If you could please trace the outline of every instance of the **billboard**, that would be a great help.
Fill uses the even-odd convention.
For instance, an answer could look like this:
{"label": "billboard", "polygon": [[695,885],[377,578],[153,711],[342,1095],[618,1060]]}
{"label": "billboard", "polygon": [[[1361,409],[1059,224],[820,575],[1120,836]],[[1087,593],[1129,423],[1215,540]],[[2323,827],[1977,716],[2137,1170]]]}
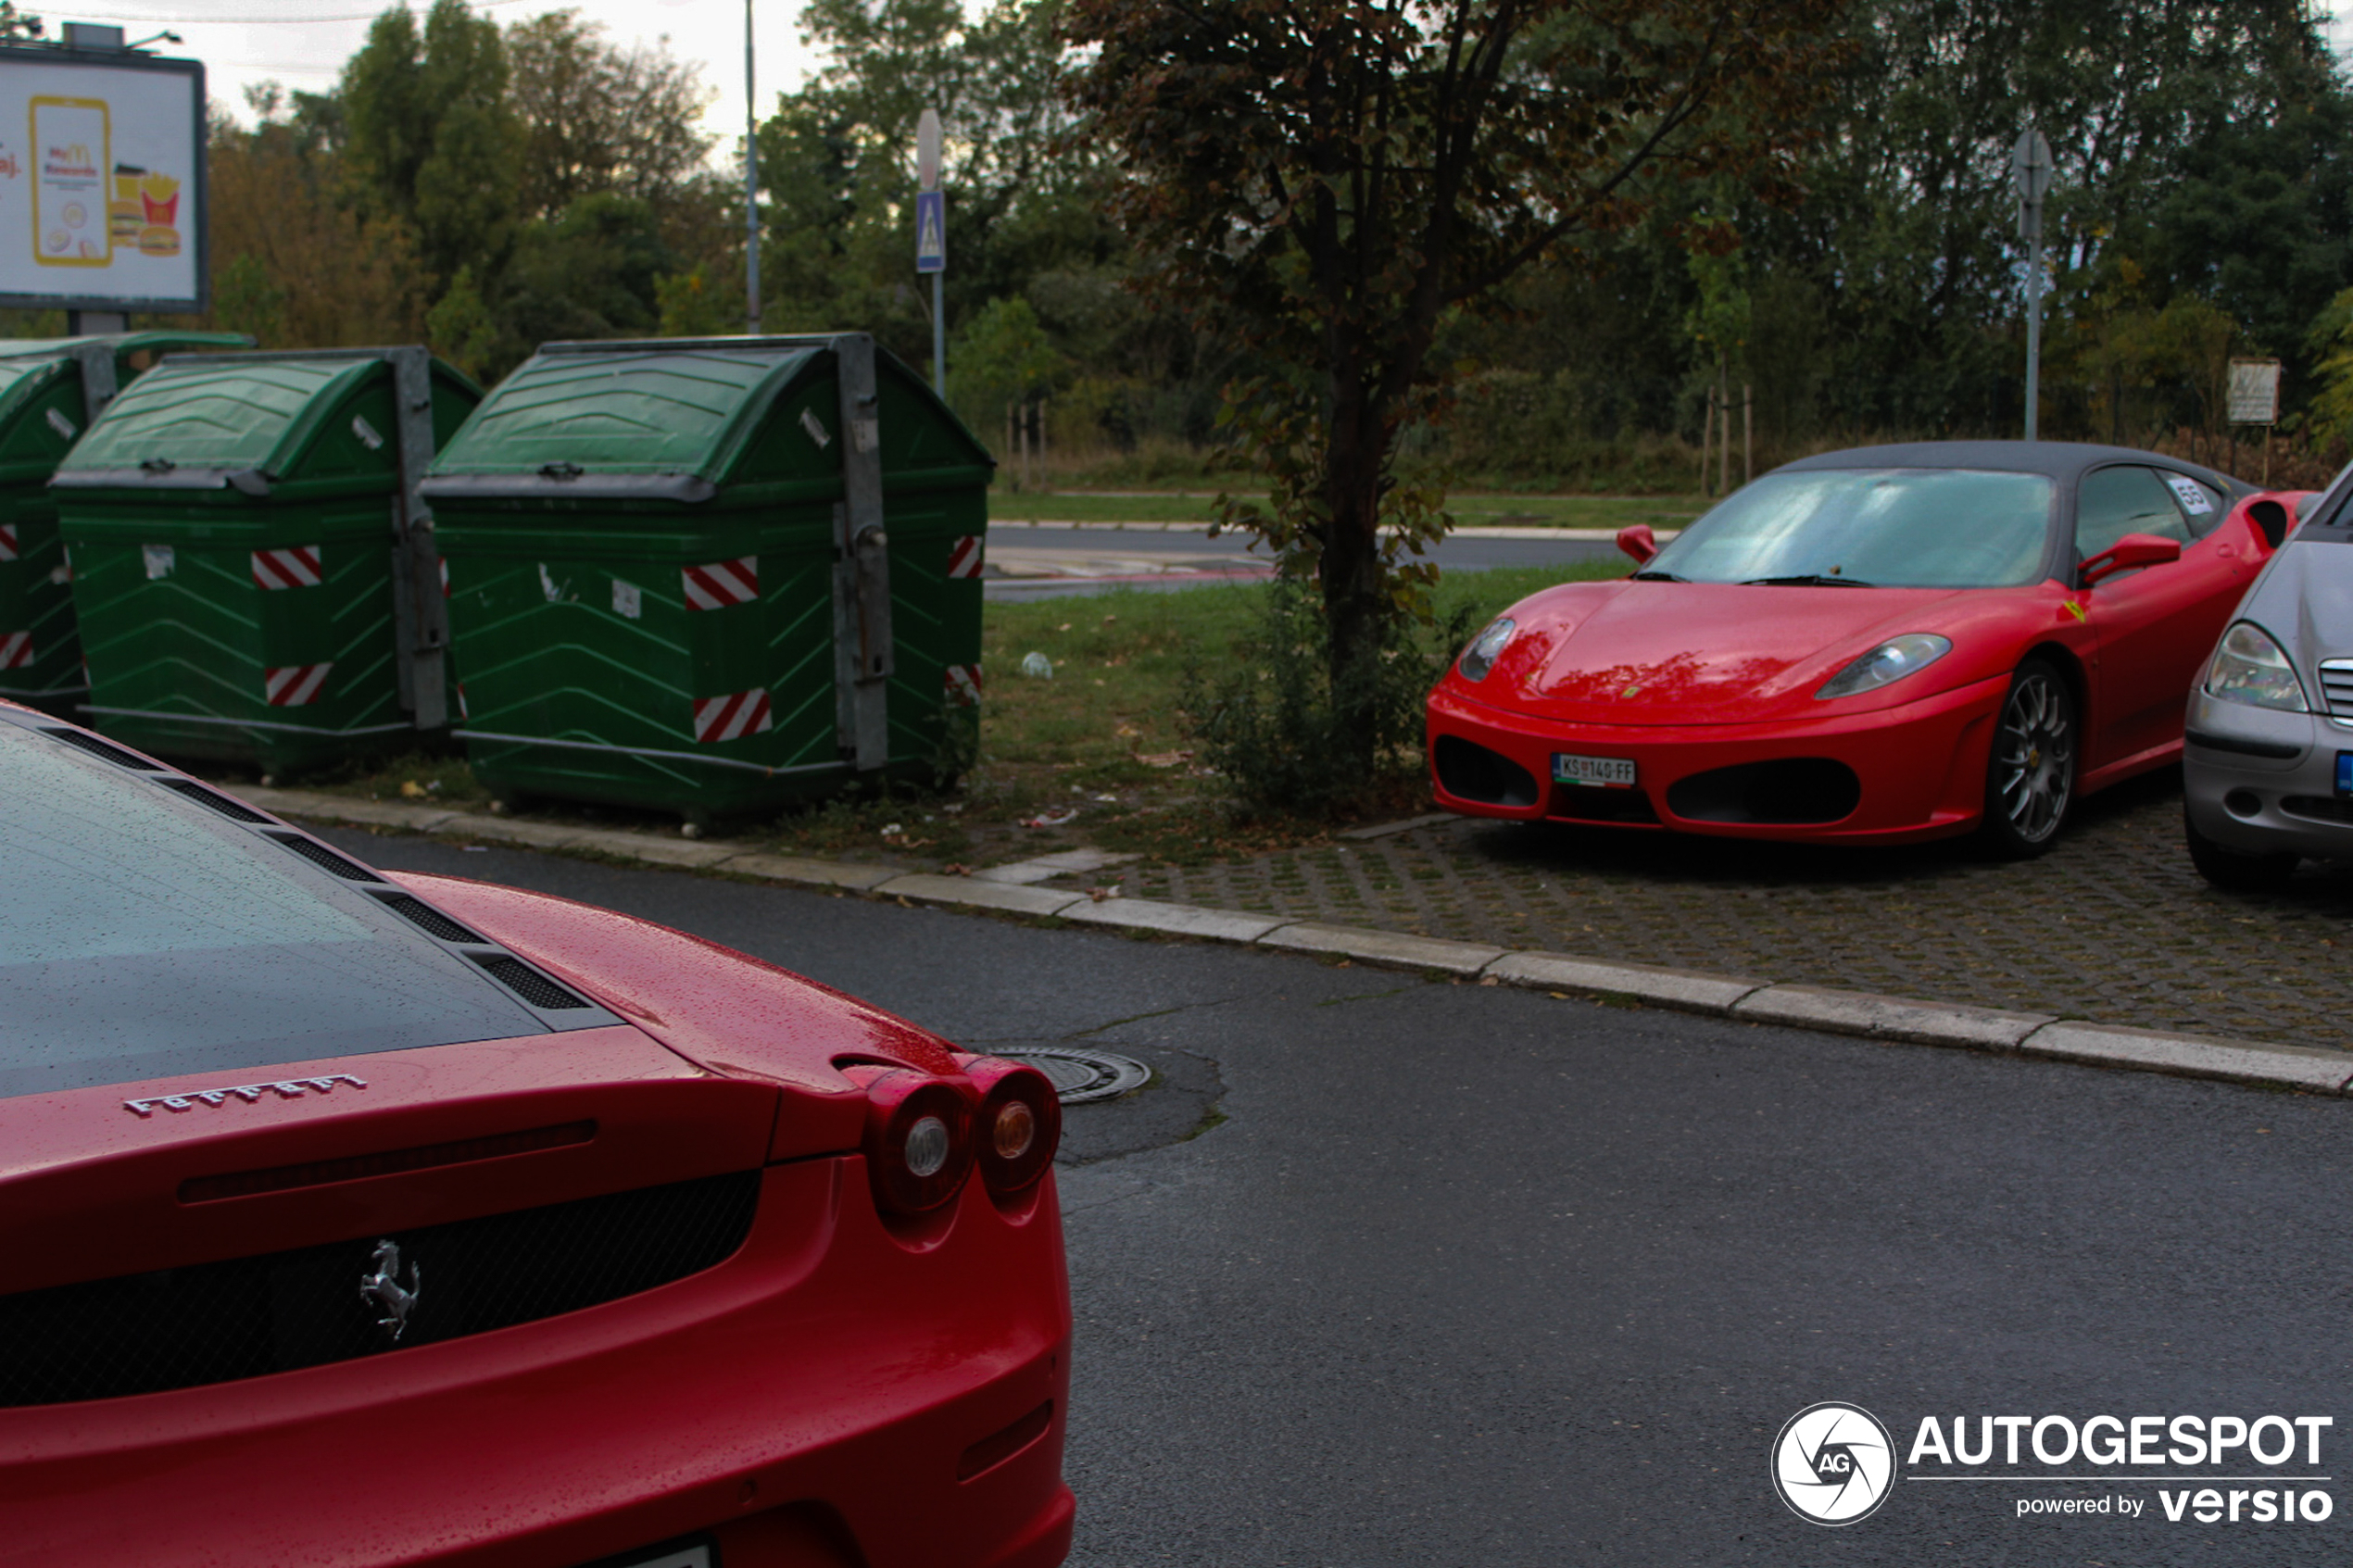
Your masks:
{"label": "billboard", "polygon": [[200,62],[153,58],[127,52],[19,47],[0,49],[0,307],[195,312],[207,307],[204,76]]}

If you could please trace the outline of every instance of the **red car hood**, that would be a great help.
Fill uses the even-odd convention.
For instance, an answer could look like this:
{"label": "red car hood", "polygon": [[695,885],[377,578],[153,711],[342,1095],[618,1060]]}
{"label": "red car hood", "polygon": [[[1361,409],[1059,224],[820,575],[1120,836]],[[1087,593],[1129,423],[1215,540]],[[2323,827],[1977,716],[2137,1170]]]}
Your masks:
{"label": "red car hood", "polygon": [[[1890,635],[1942,629],[1958,605],[1983,596],[1945,589],[1846,588],[1623,582],[1557,591],[1529,606],[1521,633],[1495,672],[1511,683],[1502,690],[1474,691],[1479,700],[1507,699],[1517,709],[1575,722],[1633,724],[1736,722],[1812,711],[1812,693],[1846,664]],[[1901,700],[1916,700],[1937,687],[1906,685]]]}

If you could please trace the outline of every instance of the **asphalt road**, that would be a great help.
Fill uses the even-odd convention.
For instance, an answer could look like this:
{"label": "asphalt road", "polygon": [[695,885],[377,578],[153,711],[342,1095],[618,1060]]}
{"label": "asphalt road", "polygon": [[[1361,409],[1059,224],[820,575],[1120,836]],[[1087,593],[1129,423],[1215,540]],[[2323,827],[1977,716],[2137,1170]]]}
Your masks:
{"label": "asphalt road", "polygon": [[[665,873],[337,832],[335,841],[383,866],[462,872],[627,909],[787,964],[976,1046],[1067,1039],[1144,1058],[1164,1077],[1124,1104],[1074,1109],[1063,1185],[1077,1323],[1068,1475],[1081,1500],[1076,1563],[1086,1568],[1766,1563],[2172,1564],[2344,1562],[2353,1507],[2318,1524],[2168,1523],[2153,1485],[2091,1465],[1992,1467],[2035,1480],[1925,1483],[1935,1463],[1906,1467],[1877,1514],[1840,1530],[1802,1522],[1774,1496],[1767,1456],[1784,1421],[1818,1400],[1850,1400],[1877,1414],[1906,1455],[1923,1417],[2328,1415],[2319,1466],[2231,1464],[2210,1474],[2336,1476],[2353,1425],[2347,1399],[2347,1244],[2338,1223],[2353,1157],[2353,1107],[2341,1102],[1590,1005],[1247,950],[1152,943]],[[2143,1515],[2017,1516],[2020,1499],[2124,1498],[2145,1503]],[[2185,1491],[2181,1468],[2129,1468]]]}

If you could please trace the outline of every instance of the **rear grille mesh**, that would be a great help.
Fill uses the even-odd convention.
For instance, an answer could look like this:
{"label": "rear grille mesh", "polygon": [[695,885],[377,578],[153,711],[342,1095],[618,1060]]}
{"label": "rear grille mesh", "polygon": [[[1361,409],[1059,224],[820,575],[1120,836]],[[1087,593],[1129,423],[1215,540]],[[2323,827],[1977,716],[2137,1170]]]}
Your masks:
{"label": "rear grille mesh", "polygon": [[265,835],[336,876],[351,881],[378,882],[382,880],[376,873],[342,856],[325,846],[300,834],[272,833]]}
{"label": "rear grille mesh", "polygon": [[414,897],[403,894],[382,897],[380,902],[439,939],[452,943],[483,944],[484,938]]}
{"label": "rear grille mesh", "polygon": [[[226,1382],[407,1349],[537,1321],[643,1292],[715,1266],[740,1248],[756,1212],[761,1173],[751,1170],[438,1225],[368,1236],[318,1247],[0,1297],[0,1406],[14,1407],[117,1398]],[[418,1298],[397,1343],[378,1323],[379,1311],[359,1293],[380,1239],[398,1245],[404,1286],[415,1268]]]}
{"label": "rear grille mesh", "polygon": [[271,820],[266,815],[192,780],[181,779],[157,780],[162,785],[220,814],[245,823],[263,823]]}
{"label": "rear grille mesh", "polygon": [[563,1010],[587,1008],[591,1004],[516,959],[505,956],[477,957],[480,965],[496,979],[514,991],[532,1006],[545,1010]]}
{"label": "rear grille mesh", "polygon": [[2332,716],[2339,718],[2353,718],[2353,659],[2331,659],[2321,661],[2319,668],[2324,703]]}

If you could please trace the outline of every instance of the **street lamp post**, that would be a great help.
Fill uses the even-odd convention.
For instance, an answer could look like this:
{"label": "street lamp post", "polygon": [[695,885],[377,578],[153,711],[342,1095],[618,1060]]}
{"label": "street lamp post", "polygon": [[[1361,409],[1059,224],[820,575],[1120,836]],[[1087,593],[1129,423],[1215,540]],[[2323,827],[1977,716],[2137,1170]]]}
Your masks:
{"label": "street lamp post", "polygon": [[757,335],[761,330],[760,271],[760,232],[758,209],[758,171],[756,140],[757,119],[754,88],[753,0],[745,0],[746,21],[745,37],[747,121],[745,150],[745,172],[747,216],[747,332]]}
{"label": "street lamp post", "polygon": [[2053,161],[2050,145],[2040,131],[2030,127],[2020,135],[2013,148],[2012,167],[2020,203],[2020,235],[2028,245],[2027,294],[2027,332],[2024,435],[2029,442],[2038,439],[2040,319],[2043,283],[2042,225],[2044,200],[2052,180]]}

